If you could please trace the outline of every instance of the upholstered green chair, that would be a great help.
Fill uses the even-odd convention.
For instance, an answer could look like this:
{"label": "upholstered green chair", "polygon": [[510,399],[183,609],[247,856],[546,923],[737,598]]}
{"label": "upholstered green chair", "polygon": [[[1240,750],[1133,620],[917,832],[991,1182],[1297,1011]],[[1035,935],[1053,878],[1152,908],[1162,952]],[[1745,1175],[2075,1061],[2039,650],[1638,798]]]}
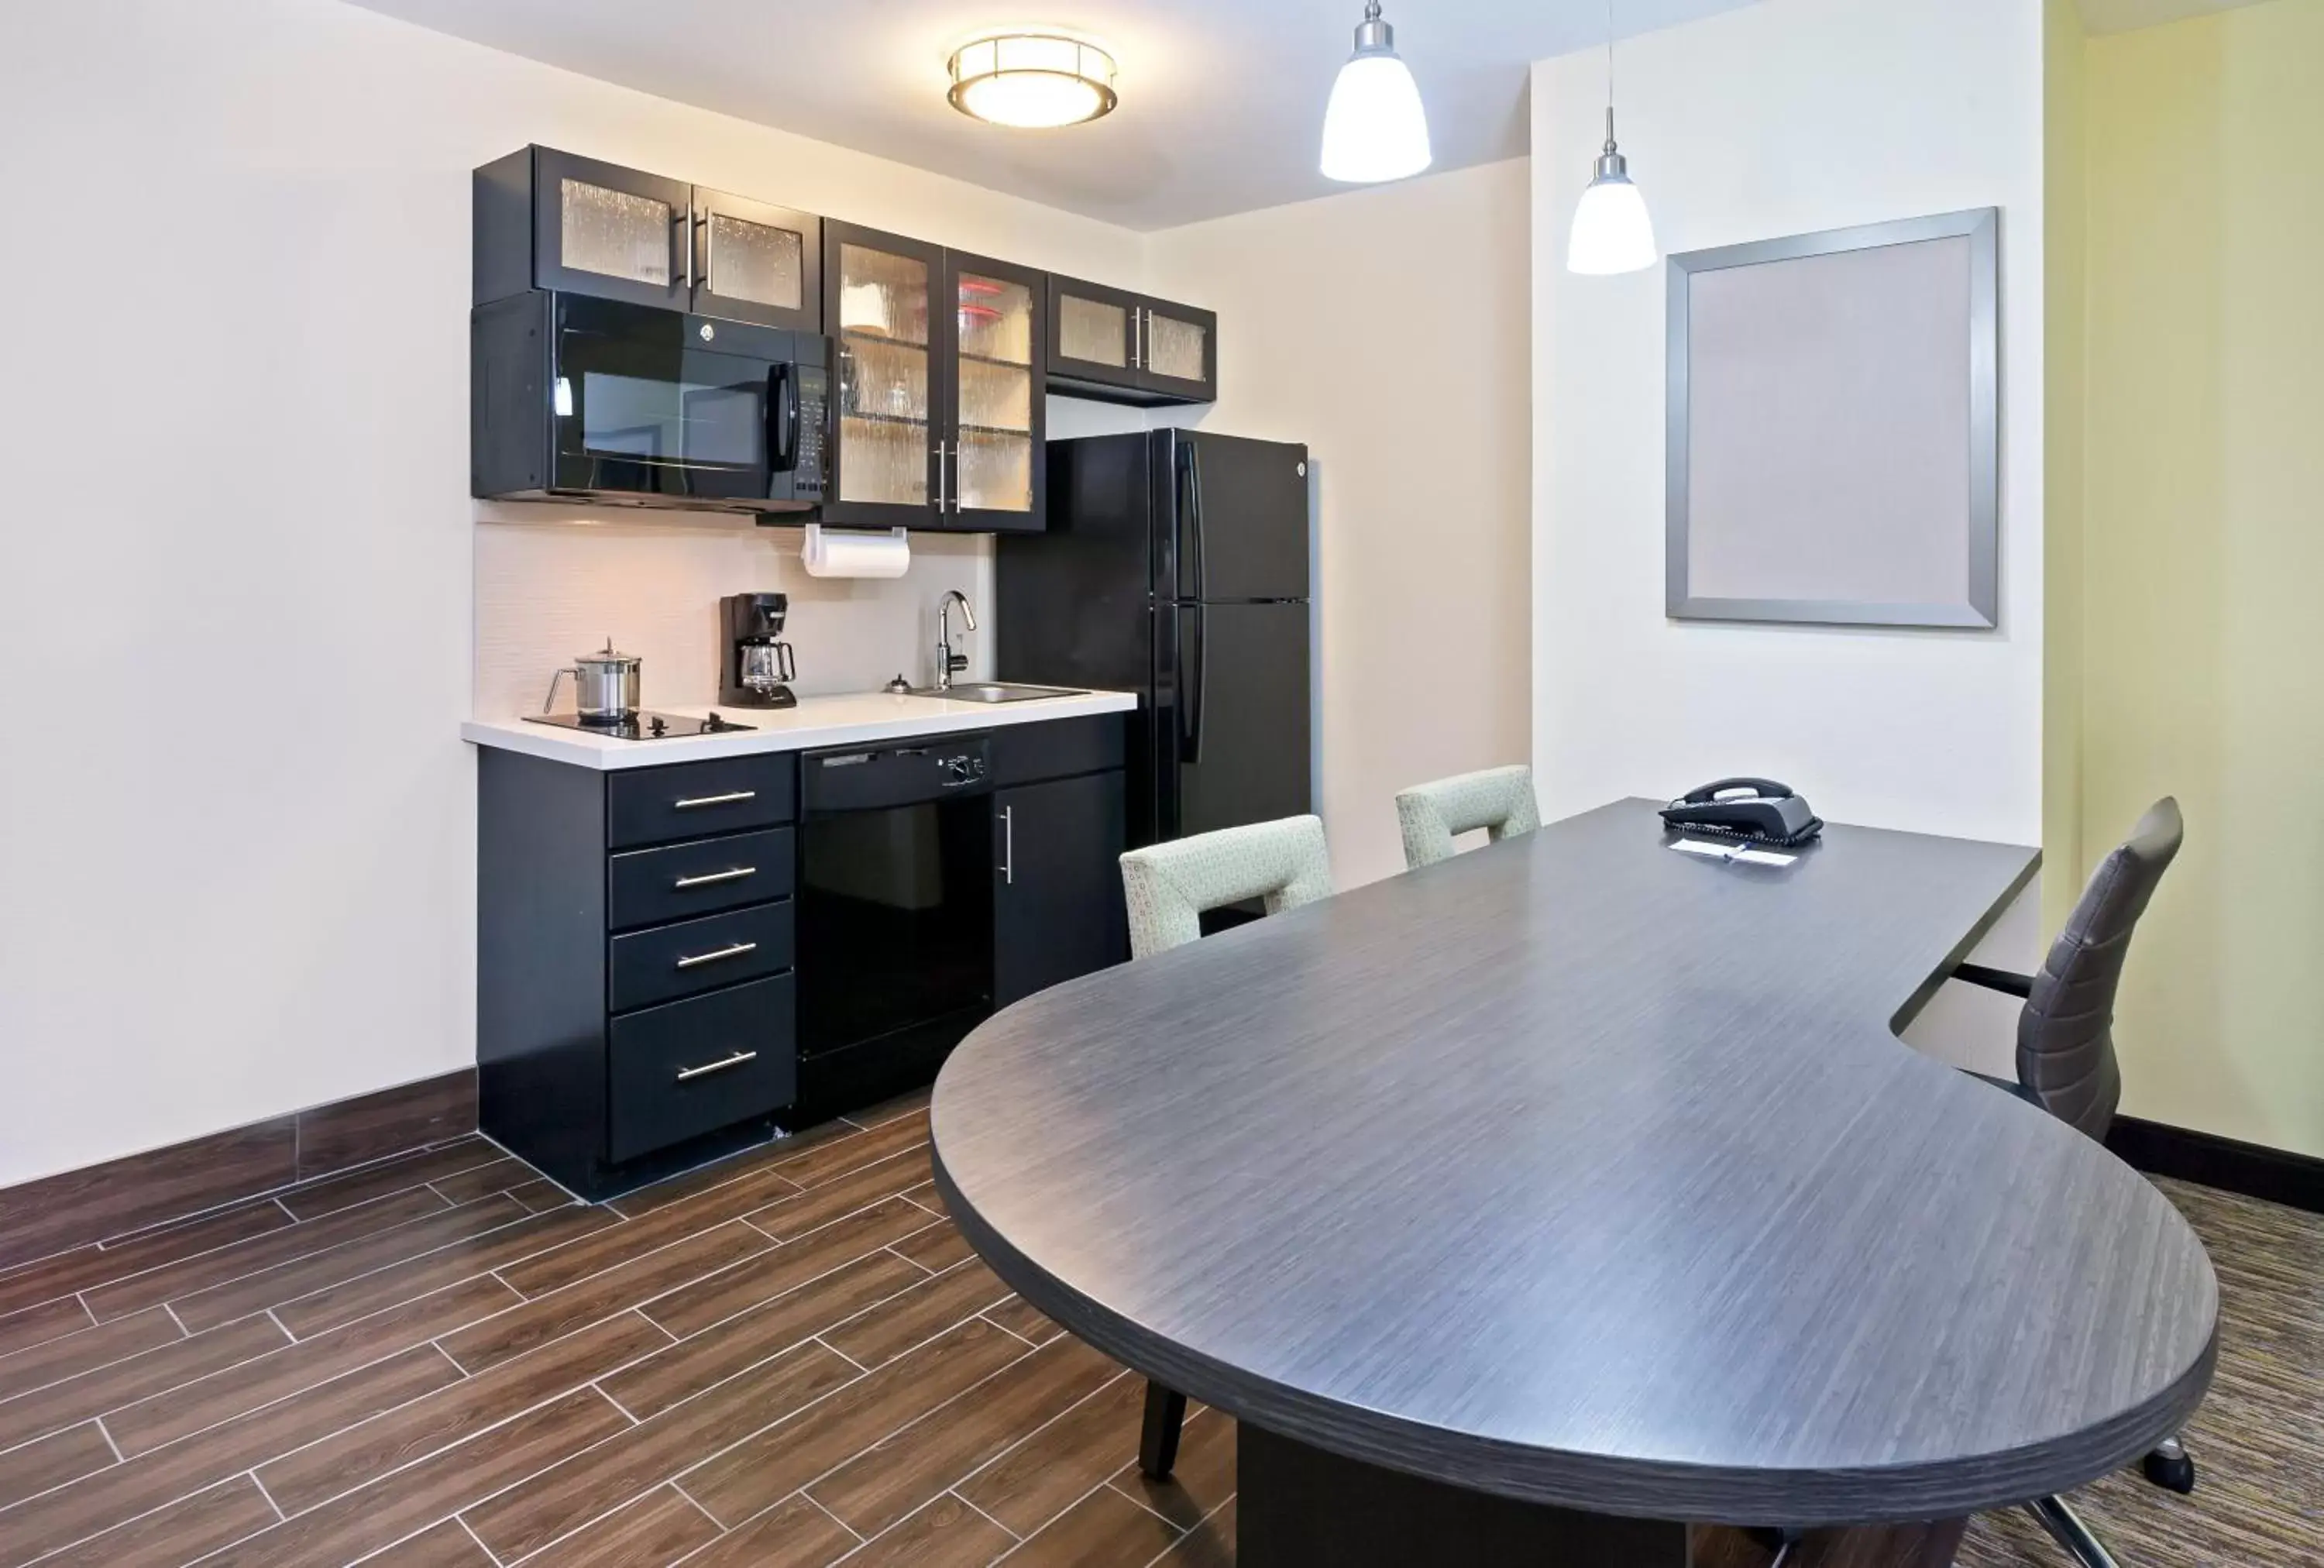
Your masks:
{"label": "upholstered green chair", "polygon": [[[1132,851],[1120,856],[1133,957],[1139,960],[1200,939],[1201,913],[1258,898],[1270,916],[1332,895],[1326,838],[1319,817],[1305,816],[1216,831]],[[1184,1394],[1148,1380],[1139,1460],[1145,1474],[1157,1480],[1167,1479],[1174,1468],[1185,1406]]]}
{"label": "upholstered green chair", "polygon": [[1330,896],[1332,892],[1326,841],[1320,818],[1306,816],[1211,832],[1129,852],[1120,857],[1133,958],[1143,958],[1195,940],[1201,936],[1200,915],[1205,911],[1258,898],[1270,915]]}
{"label": "upholstered green chair", "polygon": [[1464,774],[1425,783],[1397,793],[1396,802],[1408,870],[1450,859],[1456,853],[1455,836],[1483,827],[1492,842],[1536,831],[1541,824],[1530,767],[1517,765]]}

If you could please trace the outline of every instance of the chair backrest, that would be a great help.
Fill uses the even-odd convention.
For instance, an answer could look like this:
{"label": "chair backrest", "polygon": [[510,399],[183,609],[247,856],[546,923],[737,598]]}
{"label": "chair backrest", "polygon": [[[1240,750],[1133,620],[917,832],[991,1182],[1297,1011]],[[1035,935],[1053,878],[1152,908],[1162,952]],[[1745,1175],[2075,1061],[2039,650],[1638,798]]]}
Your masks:
{"label": "chair backrest", "polygon": [[1328,897],[1333,892],[1325,837],[1319,817],[1305,816],[1208,833],[1131,851],[1120,856],[1133,957],[1141,958],[1199,939],[1201,912],[1258,897],[1269,915]]}
{"label": "chair backrest", "polygon": [[2147,809],[2126,841],[2110,852],[2096,870],[2048,953],[2020,1016],[2016,1062],[2020,1083],[2050,1111],[2095,1139],[2104,1139],[2119,1099],[2120,1075],[2110,1031],[2115,999],[2134,927],[2181,844],[2183,824],[2175,799],[2166,797]]}
{"label": "chair backrest", "polygon": [[1484,827],[1493,842],[1537,830],[1541,824],[1530,767],[1517,765],[1474,772],[1428,782],[1397,793],[1396,800],[1407,867],[1412,869],[1449,859],[1455,855],[1455,835]]}

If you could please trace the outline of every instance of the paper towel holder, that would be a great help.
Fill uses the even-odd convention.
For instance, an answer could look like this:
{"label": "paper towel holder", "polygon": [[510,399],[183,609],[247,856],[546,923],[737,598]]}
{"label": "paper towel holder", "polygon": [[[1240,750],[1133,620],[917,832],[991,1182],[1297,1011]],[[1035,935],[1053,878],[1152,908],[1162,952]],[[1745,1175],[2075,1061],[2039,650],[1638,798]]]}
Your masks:
{"label": "paper towel holder", "polygon": [[[899,576],[908,566],[908,529],[896,526],[886,530],[831,528],[817,522],[806,523],[800,555],[803,567],[812,576]],[[892,544],[904,564],[865,571],[831,571],[826,558],[826,541],[862,540]]]}

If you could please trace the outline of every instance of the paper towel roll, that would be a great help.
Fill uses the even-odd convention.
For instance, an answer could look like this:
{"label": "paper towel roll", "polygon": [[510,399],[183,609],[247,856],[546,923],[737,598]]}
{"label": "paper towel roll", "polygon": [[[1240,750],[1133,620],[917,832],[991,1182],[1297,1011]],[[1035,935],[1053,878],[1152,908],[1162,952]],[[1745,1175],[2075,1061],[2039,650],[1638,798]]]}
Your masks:
{"label": "paper towel roll", "polygon": [[801,560],[808,575],[818,577],[891,579],[904,575],[911,561],[908,531],[900,527],[880,533],[854,530],[828,530],[817,523],[806,524]]}

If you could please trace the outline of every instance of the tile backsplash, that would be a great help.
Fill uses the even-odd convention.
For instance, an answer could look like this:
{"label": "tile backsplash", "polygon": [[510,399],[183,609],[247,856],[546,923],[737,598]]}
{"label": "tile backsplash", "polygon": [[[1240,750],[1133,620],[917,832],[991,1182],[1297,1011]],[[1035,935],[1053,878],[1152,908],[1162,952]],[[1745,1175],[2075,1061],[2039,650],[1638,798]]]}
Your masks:
{"label": "tile backsplash", "polygon": [[795,645],[801,695],[873,690],[899,672],[917,684],[931,678],[937,603],[954,586],[968,595],[984,629],[966,637],[973,677],[990,673],[992,549],[989,537],[913,534],[911,569],[901,578],[881,581],[812,578],[800,566],[801,530],[761,528],[749,520],[667,513],[608,515],[547,507],[484,504],[473,532],[475,595],[474,710],[481,717],[537,711],[555,669],[607,641],[642,659],[641,699],[647,707],[714,705],[718,699],[719,598],[733,593],[778,591],[790,596],[786,639]]}

